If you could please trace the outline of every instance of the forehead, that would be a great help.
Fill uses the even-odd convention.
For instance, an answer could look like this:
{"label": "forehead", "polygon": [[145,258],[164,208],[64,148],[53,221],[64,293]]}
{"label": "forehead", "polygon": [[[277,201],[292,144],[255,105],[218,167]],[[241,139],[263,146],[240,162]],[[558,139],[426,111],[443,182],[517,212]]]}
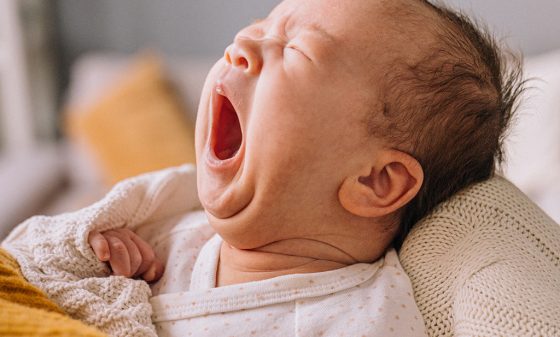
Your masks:
{"label": "forehead", "polygon": [[[325,33],[333,38],[336,43],[335,47],[340,54],[346,54],[351,62],[362,64],[365,62],[383,64],[395,57],[395,53],[404,50],[411,52],[415,45],[420,48],[414,37],[421,28],[408,22],[425,8],[419,5],[420,1],[400,0],[285,0],[271,12],[270,17],[276,20],[286,20],[288,25],[303,26]],[[402,15],[405,11],[408,15]]]}
{"label": "forehead", "polygon": [[[359,0],[344,1],[328,0],[285,0],[274,9],[269,16],[273,17],[284,18],[296,24],[320,27],[332,35],[338,37],[347,37],[348,34],[352,34],[361,31],[367,31],[372,22],[368,19],[375,15],[375,8],[379,7],[380,1],[376,0],[369,1]],[[352,21],[348,20],[352,17]]]}

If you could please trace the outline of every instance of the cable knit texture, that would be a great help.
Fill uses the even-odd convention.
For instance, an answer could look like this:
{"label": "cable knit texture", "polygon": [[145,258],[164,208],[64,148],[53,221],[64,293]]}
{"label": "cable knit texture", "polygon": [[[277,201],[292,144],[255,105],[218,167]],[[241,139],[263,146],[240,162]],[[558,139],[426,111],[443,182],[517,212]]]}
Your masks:
{"label": "cable knit texture", "polygon": [[503,178],[495,177],[487,181],[470,187],[439,206],[433,213],[416,226],[406,239],[400,253],[400,259],[412,282],[419,308],[423,315],[429,335],[441,337],[450,336],[560,336],[560,226],[547,216],[513,185]]}
{"label": "cable knit texture", "polygon": [[75,212],[52,217],[33,217],[17,227],[1,245],[16,258],[26,279],[46,292],[49,297],[73,317],[93,326],[112,336],[156,336],[155,329],[151,321],[151,307],[148,300],[151,295],[151,290],[146,282],[118,276],[111,276],[107,265],[98,260],[87,241],[89,233],[94,229],[101,231],[126,227],[136,231],[140,226],[153,224],[186,212],[199,205],[196,195],[192,190],[197,185],[193,166],[186,165],[181,167],[143,175],[119,183],[104,199],[89,207]]}
{"label": "cable knit texture", "polygon": [[29,336],[40,337],[107,337],[103,333],[78,321],[65,316],[62,311],[56,304],[49,300],[43,292],[26,281],[20,271],[17,262],[4,250],[0,248],[0,337],[25,337]]}

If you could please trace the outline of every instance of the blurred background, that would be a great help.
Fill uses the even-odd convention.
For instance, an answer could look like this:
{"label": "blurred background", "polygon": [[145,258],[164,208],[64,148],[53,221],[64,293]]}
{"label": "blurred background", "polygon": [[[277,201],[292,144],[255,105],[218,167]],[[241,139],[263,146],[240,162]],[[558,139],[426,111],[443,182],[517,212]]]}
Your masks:
{"label": "blurred background", "polygon": [[[97,200],[118,180],[139,173],[194,160],[192,137],[198,99],[206,73],[238,30],[255,19],[263,17],[279,2],[275,0],[46,0],[0,0],[0,240],[18,223],[35,214],[53,214],[75,210]],[[553,0],[449,0],[442,3],[461,8],[480,19],[515,50],[524,52],[527,77],[536,78],[507,141],[509,159],[504,173],[556,220],[560,222],[560,2]]]}

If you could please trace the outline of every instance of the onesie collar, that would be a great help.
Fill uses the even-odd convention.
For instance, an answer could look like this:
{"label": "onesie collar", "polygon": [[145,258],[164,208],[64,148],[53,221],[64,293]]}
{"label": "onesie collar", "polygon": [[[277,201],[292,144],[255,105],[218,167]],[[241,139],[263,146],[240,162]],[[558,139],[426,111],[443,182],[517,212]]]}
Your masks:
{"label": "onesie collar", "polygon": [[189,291],[199,291],[211,289],[216,287],[216,279],[220,253],[223,240],[218,234],[215,234],[202,248],[196,260],[192,273]]}
{"label": "onesie collar", "polygon": [[308,298],[333,294],[359,285],[372,278],[383,263],[383,257],[372,264],[361,263],[326,272],[285,275],[264,280],[226,286],[216,288],[216,273],[222,239],[217,235],[206,243],[198,257],[193,270],[190,290],[186,292],[164,294],[152,297],[150,301],[153,309],[153,321],[157,322],[184,319],[200,316],[254,308]]}

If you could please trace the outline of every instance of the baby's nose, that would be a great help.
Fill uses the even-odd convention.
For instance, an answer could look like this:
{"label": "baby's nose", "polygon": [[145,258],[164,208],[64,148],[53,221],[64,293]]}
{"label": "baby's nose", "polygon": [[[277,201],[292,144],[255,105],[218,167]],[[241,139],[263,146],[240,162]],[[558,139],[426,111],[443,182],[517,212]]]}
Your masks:
{"label": "baby's nose", "polygon": [[253,76],[259,74],[262,67],[263,60],[262,62],[261,48],[258,42],[248,38],[239,37],[235,39],[235,42],[226,48],[224,57],[227,63],[242,70],[246,73]]}

